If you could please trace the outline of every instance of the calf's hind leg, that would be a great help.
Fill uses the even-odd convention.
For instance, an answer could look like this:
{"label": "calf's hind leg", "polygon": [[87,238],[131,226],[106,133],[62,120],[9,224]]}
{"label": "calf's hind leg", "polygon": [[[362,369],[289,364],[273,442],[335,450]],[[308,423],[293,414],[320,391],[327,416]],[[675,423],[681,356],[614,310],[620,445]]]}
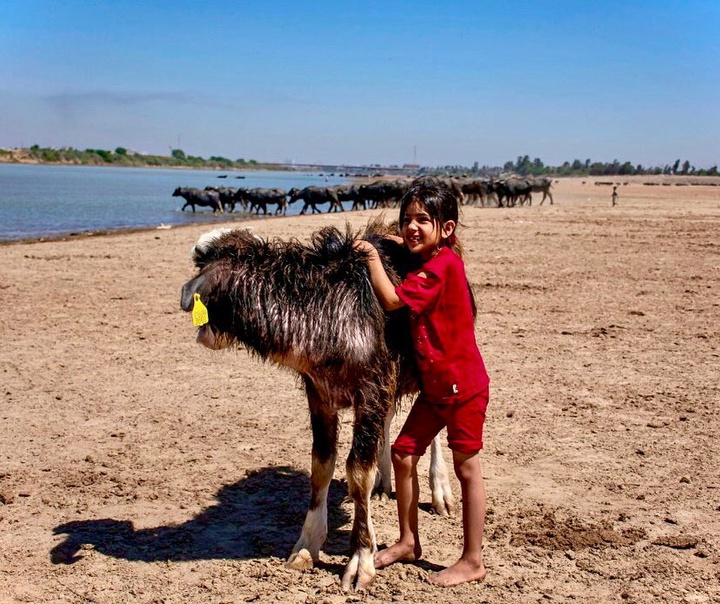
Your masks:
{"label": "calf's hind leg", "polygon": [[335,469],[338,428],[338,416],[334,410],[324,408],[313,387],[308,385],[307,388],[310,405],[313,437],[311,477],[311,500],[302,529],[300,537],[295,545],[286,565],[297,570],[309,570],[319,559],[319,552],[327,537],[328,526],[327,517],[327,502],[329,486]]}
{"label": "calf's hind leg", "polygon": [[441,516],[446,516],[455,512],[455,501],[450,484],[448,470],[442,452],[440,436],[438,433],[431,443],[431,456],[429,477],[430,483],[432,502],[432,507],[435,513]]}
{"label": "calf's hind leg", "polygon": [[384,435],[379,447],[378,469],[376,473],[375,481],[373,491],[373,497],[386,502],[392,492],[392,469],[390,445],[390,430],[393,419],[395,415],[394,410],[389,411],[384,424]]}

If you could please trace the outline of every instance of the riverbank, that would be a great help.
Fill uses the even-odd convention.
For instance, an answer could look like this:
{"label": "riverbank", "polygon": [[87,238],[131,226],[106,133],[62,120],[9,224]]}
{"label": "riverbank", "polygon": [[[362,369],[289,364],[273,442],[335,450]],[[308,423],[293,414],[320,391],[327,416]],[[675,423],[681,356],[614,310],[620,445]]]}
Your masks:
{"label": "riverbank", "polygon": [[[22,238],[9,240],[0,240],[0,246],[39,244],[53,242],[69,242],[98,237],[118,237],[147,232],[189,228],[197,225],[193,224],[179,225],[169,225],[162,224],[151,227],[132,227],[112,229],[103,229],[91,231],[81,231],[73,233]],[[235,223],[252,223],[258,220],[267,220],[275,217],[243,213],[232,213],[223,215],[223,226],[231,226]]]}

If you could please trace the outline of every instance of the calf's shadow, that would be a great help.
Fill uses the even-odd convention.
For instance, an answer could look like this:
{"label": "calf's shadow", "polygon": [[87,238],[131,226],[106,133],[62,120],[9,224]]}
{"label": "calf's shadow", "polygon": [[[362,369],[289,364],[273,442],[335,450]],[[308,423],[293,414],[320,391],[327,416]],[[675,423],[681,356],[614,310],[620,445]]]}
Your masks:
{"label": "calf's shadow", "polygon": [[[105,555],[126,560],[143,562],[265,558],[275,556],[287,558],[300,534],[309,500],[310,486],[308,475],[288,467],[268,467],[254,472],[242,480],[223,487],[216,496],[218,502],[183,524],[135,530],[132,522],[127,520],[104,519],[72,521],[56,527],[53,532],[57,535],[66,535],[65,539],[50,551],[50,560],[56,564],[73,564],[82,558],[82,549],[89,546]],[[328,493],[328,540],[323,549],[326,553],[342,555],[349,551],[349,530],[339,531],[340,527],[348,523],[350,515],[340,506],[347,492],[345,483],[333,479]]]}

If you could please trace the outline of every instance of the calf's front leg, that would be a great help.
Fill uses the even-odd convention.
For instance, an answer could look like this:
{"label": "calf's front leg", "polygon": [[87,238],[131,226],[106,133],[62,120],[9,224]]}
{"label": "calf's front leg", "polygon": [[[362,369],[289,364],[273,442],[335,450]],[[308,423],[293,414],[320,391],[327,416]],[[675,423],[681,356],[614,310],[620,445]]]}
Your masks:
{"label": "calf's front leg", "polygon": [[327,537],[328,528],[327,515],[327,503],[329,486],[335,469],[338,426],[338,417],[336,412],[322,409],[319,404],[314,407],[311,399],[311,419],[313,438],[311,478],[311,500],[302,529],[300,537],[295,545],[286,565],[297,570],[309,570],[319,559],[319,552]]}

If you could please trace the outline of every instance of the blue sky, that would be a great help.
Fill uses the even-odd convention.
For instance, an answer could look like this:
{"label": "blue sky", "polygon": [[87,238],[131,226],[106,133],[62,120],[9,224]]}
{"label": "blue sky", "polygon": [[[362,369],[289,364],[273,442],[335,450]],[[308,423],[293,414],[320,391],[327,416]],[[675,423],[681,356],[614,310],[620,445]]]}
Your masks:
{"label": "blue sky", "polygon": [[1,0],[0,13],[0,147],[41,146],[112,149],[121,146],[141,152],[167,154],[172,147],[203,157],[348,164],[498,165],[524,154],[554,166],[575,159],[663,165],[686,159],[698,168],[720,164],[720,1],[455,1],[376,2],[253,0],[245,1]]}

